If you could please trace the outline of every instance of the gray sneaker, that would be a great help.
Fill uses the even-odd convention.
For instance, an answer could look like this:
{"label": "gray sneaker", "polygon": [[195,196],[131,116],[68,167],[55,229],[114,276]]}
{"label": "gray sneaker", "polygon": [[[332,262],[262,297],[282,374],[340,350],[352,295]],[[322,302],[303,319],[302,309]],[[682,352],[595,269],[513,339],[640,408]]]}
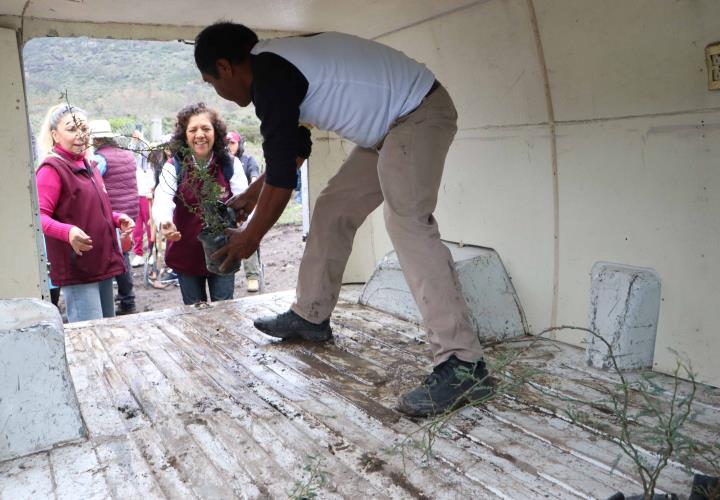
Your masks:
{"label": "gray sneaker", "polygon": [[468,404],[481,402],[487,399],[493,391],[488,380],[488,373],[482,360],[473,363],[461,361],[453,355],[449,359],[435,367],[432,372],[421,385],[400,397],[397,410],[411,416],[423,416],[436,415]]}
{"label": "gray sneaker", "polygon": [[321,342],[326,341],[332,338],[332,330],[329,324],[329,319],[320,324],[315,324],[305,320],[291,310],[276,316],[268,316],[256,319],[254,323],[255,328],[270,336],[287,340],[298,338],[315,342]]}

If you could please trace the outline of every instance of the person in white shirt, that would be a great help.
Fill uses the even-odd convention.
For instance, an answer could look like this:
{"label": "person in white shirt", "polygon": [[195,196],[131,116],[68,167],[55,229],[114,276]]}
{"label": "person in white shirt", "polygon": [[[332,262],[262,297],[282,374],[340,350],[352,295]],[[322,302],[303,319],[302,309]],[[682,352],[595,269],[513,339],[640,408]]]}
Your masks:
{"label": "person in white shirt", "polygon": [[[152,240],[152,235],[150,206],[152,202],[155,183],[154,173],[152,167],[148,161],[146,155],[140,150],[143,146],[147,147],[144,142],[141,130],[137,130],[133,133],[129,148],[135,152],[136,168],[136,178],[138,194],[138,205],[139,209],[133,234],[133,239],[134,243],[133,250],[134,255],[130,262],[133,267],[138,267],[144,265],[144,256],[145,252],[143,243],[144,235],[146,235],[148,248]],[[152,254],[147,258],[152,259]]]}
{"label": "person in white shirt", "polygon": [[212,273],[207,269],[202,245],[198,239],[203,224],[199,214],[203,189],[198,183],[198,176],[193,175],[192,169],[207,169],[210,178],[220,186],[219,201],[224,201],[243,192],[248,186],[246,178],[238,159],[228,154],[224,141],[227,132],[226,127],[216,111],[202,103],[185,106],[178,114],[176,126],[170,145],[173,155],[163,167],[155,193],[155,199],[152,211],[153,219],[168,242],[165,258],[166,264],[177,272],[184,304],[188,305],[208,301],[207,286],[211,301],[232,299],[234,290],[234,274],[224,275]]}
{"label": "person in white shirt", "polygon": [[[251,255],[285,208],[297,180],[296,168],[311,151],[310,133],[301,124],[333,132],[357,145],[316,199],[304,254],[300,266],[295,301],[286,313],[255,319],[254,326],[265,334],[284,339],[298,338],[321,342],[332,338],[330,318],[339,296],[343,275],[358,227],[373,210],[382,205],[386,228],[424,321],[434,362],[433,372],[419,385],[399,398],[398,410],[416,416],[440,413],[470,401],[482,401],[492,390],[485,382],[488,374],[482,358],[482,348],[474,330],[449,249],[443,244],[434,214],[448,150],[457,130],[457,112],[448,92],[427,66],[388,46],[351,35],[332,32],[259,40],[256,33],[241,24],[220,22],[204,28],[195,39],[194,59],[204,81],[212,85],[219,96],[244,107],[252,103],[261,124],[266,171],[230,205],[242,216],[256,210],[246,226],[232,231],[230,242],[215,255],[231,261]],[[473,374],[462,379],[458,372]]]}

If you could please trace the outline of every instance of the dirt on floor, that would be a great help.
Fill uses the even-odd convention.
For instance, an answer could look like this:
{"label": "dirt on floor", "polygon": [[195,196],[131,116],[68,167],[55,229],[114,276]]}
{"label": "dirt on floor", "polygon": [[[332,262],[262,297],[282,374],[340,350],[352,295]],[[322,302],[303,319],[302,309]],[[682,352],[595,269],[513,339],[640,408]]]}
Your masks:
{"label": "dirt on floor", "polygon": [[[263,240],[260,247],[261,259],[264,268],[265,284],[264,293],[295,289],[298,269],[304,248],[302,226],[297,224],[290,225],[277,225],[270,230]],[[145,286],[143,267],[133,268],[134,288],[136,299],[136,307],[138,312],[162,309],[182,305],[182,300],[179,287],[174,284],[161,289]],[[258,293],[247,293],[246,286],[247,281],[243,269],[235,275],[235,288],[234,299]]]}

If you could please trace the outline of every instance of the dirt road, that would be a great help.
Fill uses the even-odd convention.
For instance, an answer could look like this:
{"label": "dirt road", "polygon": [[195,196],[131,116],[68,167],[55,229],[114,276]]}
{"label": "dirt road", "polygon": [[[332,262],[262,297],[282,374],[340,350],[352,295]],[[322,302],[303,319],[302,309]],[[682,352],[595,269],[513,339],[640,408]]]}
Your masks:
{"label": "dirt road", "polygon": [[[261,247],[262,261],[265,267],[265,292],[272,292],[290,289],[294,289],[296,283],[298,267],[304,248],[304,244],[302,240],[302,227],[298,225],[274,226],[263,240]],[[155,310],[182,305],[180,289],[176,286],[170,286],[164,289],[146,288],[143,283],[143,268],[133,268],[137,312]],[[236,276],[234,298],[250,295],[246,290],[246,280],[242,269]]]}

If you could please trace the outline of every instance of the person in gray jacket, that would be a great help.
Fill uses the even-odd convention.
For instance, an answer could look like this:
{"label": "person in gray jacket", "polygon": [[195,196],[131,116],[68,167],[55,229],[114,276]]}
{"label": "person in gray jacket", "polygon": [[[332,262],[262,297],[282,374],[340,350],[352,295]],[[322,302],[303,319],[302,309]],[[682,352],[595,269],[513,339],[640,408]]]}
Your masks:
{"label": "person in gray jacket", "polygon": [[[225,140],[230,154],[238,158],[243,168],[248,184],[252,183],[258,178],[260,174],[257,162],[253,156],[246,153],[244,147],[245,140],[235,131],[231,131],[226,134]],[[242,264],[246,275],[246,283],[247,291],[253,293],[259,291],[259,281],[260,277],[259,270],[259,261],[258,250],[248,258],[243,260]]]}

